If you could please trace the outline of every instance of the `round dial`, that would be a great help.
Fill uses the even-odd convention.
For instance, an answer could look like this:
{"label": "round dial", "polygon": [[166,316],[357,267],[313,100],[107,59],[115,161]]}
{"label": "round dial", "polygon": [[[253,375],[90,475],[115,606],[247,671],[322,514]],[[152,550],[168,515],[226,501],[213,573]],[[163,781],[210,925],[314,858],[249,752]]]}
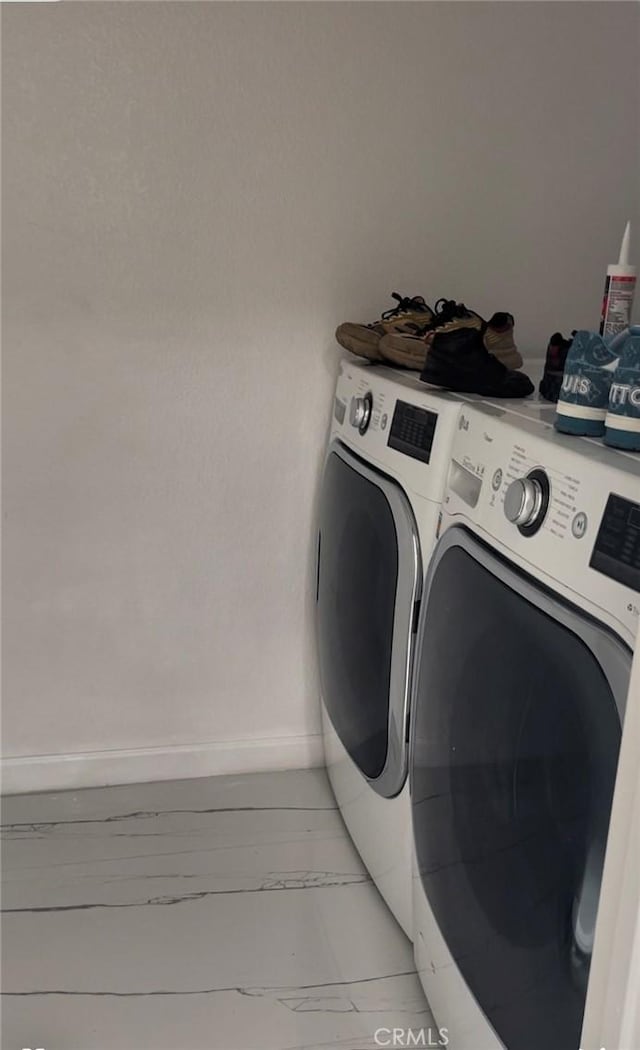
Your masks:
{"label": "round dial", "polygon": [[363,397],[355,396],[351,398],[349,416],[351,425],[357,428],[361,434],[364,434],[368,428],[371,416],[373,400],[371,392],[367,392]]}
{"label": "round dial", "polygon": [[537,481],[526,478],[514,480],[510,485],[505,495],[504,509],[506,517],[515,524],[530,525],[535,518],[541,505],[542,493],[540,485]]}
{"label": "round dial", "polygon": [[504,512],[509,521],[517,525],[523,535],[533,535],[540,527],[546,514],[549,500],[549,483],[546,473],[542,470],[537,468],[524,477],[517,479],[510,484],[505,495],[504,506]]}

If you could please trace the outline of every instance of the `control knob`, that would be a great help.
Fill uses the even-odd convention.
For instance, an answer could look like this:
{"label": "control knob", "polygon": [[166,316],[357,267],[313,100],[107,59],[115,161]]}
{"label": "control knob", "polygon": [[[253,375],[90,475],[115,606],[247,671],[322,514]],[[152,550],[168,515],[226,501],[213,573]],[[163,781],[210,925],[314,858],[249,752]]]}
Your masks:
{"label": "control knob", "polygon": [[359,430],[360,434],[364,434],[368,428],[371,416],[373,400],[371,392],[367,392],[363,397],[355,396],[351,398],[349,417],[351,425]]}
{"label": "control knob", "polygon": [[537,531],[544,519],[547,510],[549,499],[549,482],[547,476],[543,470],[538,468],[523,478],[513,480],[506,491],[504,502],[504,511],[508,520],[517,526],[523,534],[530,535]]}

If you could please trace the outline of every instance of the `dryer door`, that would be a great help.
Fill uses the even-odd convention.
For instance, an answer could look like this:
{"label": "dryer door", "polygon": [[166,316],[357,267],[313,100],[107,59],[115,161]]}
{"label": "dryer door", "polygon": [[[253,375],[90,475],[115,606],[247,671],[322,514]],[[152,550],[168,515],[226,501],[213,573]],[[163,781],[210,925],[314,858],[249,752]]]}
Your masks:
{"label": "dryer door", "polygon": [[441,538],[431,564],[421,628],[412,720],[411,771],[412,817],[417,866],[416,897],[425,956],[419,966],[438,1024],[448,1027],[455,1046],[457,1018],[474,1018],[459,1036],[461,1046],[503,1046],[511,1050],[578,1050],[632,653],[618,639],[499,558],[462,528],[452,527]]}
{"label": "dryer door", "polygon": [[422,574],[417,528],[408,500],[397,483],[360,460],[337,442],[332,444],[326,461],[322,486],[318,542],[317,615],[316,620],[322,696],[329,718],[352,760],[380,795],[391,798],[401,790],[407,774],[407,719],[416,606],[421,594]]}

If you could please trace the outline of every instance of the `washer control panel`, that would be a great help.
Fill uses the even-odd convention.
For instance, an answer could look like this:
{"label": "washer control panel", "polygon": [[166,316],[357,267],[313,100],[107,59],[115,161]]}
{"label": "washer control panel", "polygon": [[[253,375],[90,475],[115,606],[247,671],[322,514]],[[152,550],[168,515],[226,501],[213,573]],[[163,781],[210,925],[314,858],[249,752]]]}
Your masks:
{"label": "washer control panel", "polygon": [[477,526],[490,542],[521,561],[524,568],[538,573],[551,586],[560,583],[575,601],[587,600],[599,609],[610,611],[618,623],[623,623],[629,637],[635,637],[640,619],[640,460],[579,439],[565,438],[543,423],[504,411],[497,416],[480,407],[464,406],[454,441],[444,505],[445,512]]}
{"label": "washer control panel", "polygon": [[432,390],[410,373],[344,359],[341,364],[334,397],[331,440],[338,439],[367,462],[398,482],[404,490],[426,499],[441,502],[448,471],[451,446],[462,403],[447,392]]}
{"label": "washer control panel", "polygon": [[600,572],[640,592],[640,503],[626,499],[610,492],[599,528],[589,565]]}

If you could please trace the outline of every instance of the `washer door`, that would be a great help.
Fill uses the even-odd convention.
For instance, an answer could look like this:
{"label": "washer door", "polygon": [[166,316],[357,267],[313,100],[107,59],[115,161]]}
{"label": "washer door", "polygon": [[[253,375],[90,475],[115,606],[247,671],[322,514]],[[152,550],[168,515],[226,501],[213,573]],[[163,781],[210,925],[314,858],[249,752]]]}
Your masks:
{"label": "washer door", "polygon": [[[411,762],[412,817],[419,883],[447,949],[438,977],[444,990],[447,964],[463,980],[487,1021],[507,1050],[578,1050],[632,654],[618,639],[504,562],[462,528],[452,527],[441,538],[432,561],[420,638],[413,715]],[[439,1025],[449,1025],[454,1043],[455,1015],[437,1017]],[[489,1045],[487,1030],[478,1032],[477,1045]]]}
{"label": "washer door", "polygon": [[410,678],[417,604],[421,594],[422,574],[417,528],[409,502],[396,482],[362,462],[339,443],[332,444],[326,461],[322,485],[317,568],[317,637],[323,702],[332,723],[351,758],[379,794],[389,798],[400,792],[407,775],[407,733]]}

